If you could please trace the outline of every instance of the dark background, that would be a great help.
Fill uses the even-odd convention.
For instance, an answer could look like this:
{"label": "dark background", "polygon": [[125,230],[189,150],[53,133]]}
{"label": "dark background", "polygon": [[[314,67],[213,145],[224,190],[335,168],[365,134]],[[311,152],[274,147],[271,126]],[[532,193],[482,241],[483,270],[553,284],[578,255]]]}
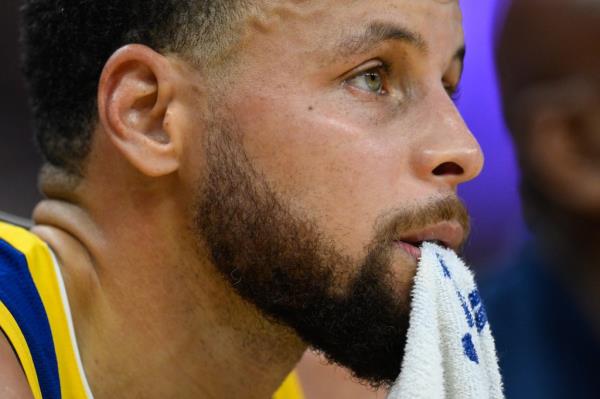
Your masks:
{"label": "dark background", "polygon": [[18,0],[0,0],[0,158],[0,210],[17,214],[23,216],[29,216],[33,206],[40,197],[38,193],[36,182],[37,171],[41,162],[34,147],[26,98],[23,81],[20,74],[19,65],[18,32]]}

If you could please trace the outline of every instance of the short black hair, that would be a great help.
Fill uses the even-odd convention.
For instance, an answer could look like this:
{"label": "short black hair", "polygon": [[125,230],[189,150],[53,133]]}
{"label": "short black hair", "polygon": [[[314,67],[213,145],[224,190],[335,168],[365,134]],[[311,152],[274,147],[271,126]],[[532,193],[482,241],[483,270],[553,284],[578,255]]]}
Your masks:
{"label": "short black hair", "polygon": [[83,163],[90,149],[92,131],[97,121],[96,98],[99,78],[105,63],[118,48],[130,43],[144,44],[162,53],[174,53],[183,55],[188,58],[214,57],[225,45],[232,33],[233,22],[243,14],[248,2],[243,0],[24,0],[22,15],[23,70],[29,88],[36,142],[46,162],[68,172],[81,175]]}

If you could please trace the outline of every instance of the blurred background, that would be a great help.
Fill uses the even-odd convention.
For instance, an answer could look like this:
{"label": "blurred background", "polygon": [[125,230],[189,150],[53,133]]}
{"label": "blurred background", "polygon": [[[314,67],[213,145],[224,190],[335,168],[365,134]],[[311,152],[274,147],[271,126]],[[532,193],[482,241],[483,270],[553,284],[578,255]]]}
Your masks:
{"label": "blurred background", "polygon": [[40,160],[34,147],[28,112],[27,100],[22,79],[19,70],[18,25],[18,0],[1,0],[0,5],[0,133],[1,137],[0,144],[0,210],[22,216],[29,217],[33,206],[40,197],[37,189],[36,180],[37,171],[40,165]]}
{"label": "blurred background", "polygon": [[496,0],[474,1],[460,1],[463,10],[467,52],[464,75],[460,88],[458,106],[467,124],[480,143],[485,157],[484,169],[478,178],[460,187],[459,193],[466,203],[472,218],[472,230],[471,237],[466,247],[466,257],[475,268],[500,267],[504,260],[512,255],[528,237],[521,212],[518,188],[518,169],[510,137],[503,120],[494,59],[494,39],[497,22],[502,16],[505,0]]}
{"label": "blurred background", "polygon": [[[487,265],[511,252],[521,242],[524,231],[519,205],[517,186],[517,174],[513,152],[501,118],[493,61],[492,34],[496,0],[462,2],[464,13],[468,52],[465,72],[458,104],[468,124],[481,144],[486,157],[486,164],[481,177],[461,188],[460,193],[470,209],[473,221],[473,232],[466,249],[469,262],[475,265]],[[0,5],[0,96],[0,188],[0,210],[29,218],[33,206],[40,197],[36,183],[36,175],[41,162],[34,147],[30,126],[26,97],[19,69],[18,28],[18,0],[1,0]]]}

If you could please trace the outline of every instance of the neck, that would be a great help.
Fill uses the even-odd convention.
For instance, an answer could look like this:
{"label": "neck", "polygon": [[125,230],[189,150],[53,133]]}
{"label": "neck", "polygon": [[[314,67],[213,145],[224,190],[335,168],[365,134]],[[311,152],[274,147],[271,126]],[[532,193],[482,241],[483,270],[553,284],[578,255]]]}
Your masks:
{"label": "neck", "polygon": [[[252,306],[237,296],[204,255],[181,215],[182,205],[154,195],[145,188],[121,184],[129,189],[118,192],[96,191],[83,181],[74,193],[68,196],[71,200],[45,200],[40,203],[34,213],[36,225],[33,230],[53,248],[60,262],[73,314],[73,320],[85,370],[95,397],[168,397],[221,398],[226,397],[269,398],[299,359],[306,346],[290,330],[267,320]],[[57,193],[57,187],[43,187],[47,193]]]}

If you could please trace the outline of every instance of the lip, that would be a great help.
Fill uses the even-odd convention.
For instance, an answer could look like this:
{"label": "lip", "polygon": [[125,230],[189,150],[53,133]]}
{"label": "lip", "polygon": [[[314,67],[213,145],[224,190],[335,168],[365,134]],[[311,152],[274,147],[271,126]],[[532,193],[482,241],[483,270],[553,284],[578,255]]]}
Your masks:
{"label": "lip", "polygon": [[462,225],[456,221],[445,221],[417,230],[401,234],[397,241],[399,241],[412,246],[420,246],[416,244],[426,241],[436,241],[455,251],[459,251],[465,237],[465,231]]}
{"label": "lip", "polygon": [[415,261],[419,261],[421,257],[421,249],[418,247],[414,245],[407,243],[403,241],[397,241],[395,242],[398,247],[404,251],[413,258],[414,258]]}

